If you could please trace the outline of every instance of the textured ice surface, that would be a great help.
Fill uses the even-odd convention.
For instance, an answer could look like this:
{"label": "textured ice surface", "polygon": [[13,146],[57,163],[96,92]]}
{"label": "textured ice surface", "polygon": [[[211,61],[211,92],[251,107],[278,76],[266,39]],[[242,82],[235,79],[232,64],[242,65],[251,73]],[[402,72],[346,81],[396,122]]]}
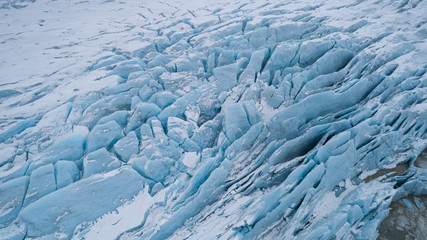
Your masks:
{"label": "textured ice surface", "polygon": [[[128,200],[133,198],[140,190],[144,185],[144,181],[143,177],[129,167],[124,167],[102,175],[94,175],[77,182],[52,193],[25,207],[20,213],[18,217],[19,221],[27,224],[27,237],[39,237],[48,234],[59,232],[69,236],[81,222],[94,220],[104,214],[114,210]],[[131,187],[128,183],[132,183]],[[82,228],[86,227],[83,224]]]}
{"label": "textured ice surface", "polygon": [[427,174],[425,158],[415,159],[427,147],[427,38],[426,23],[427,1],[305,1],[224,0],[212,1],[69,1],[54,1],[2,1],[0,7],[0,239],[377,239],[391,235],[419,239],[425,234],[425,217],[410,221],[410,214],[424,216],[427,190]]}

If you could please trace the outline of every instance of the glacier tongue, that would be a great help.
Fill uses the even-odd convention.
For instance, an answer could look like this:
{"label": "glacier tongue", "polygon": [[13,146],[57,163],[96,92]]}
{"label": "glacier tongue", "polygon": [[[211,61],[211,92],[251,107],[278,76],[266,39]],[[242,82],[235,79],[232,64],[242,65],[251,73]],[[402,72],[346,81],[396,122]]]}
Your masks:
{"label": "glacier tongue", "polygon": [[[1,31],[0,69],[4,74],[0,78],[0,239],[376,239],[385,227],[407,229],[412,236],[422,236],[423,227],[408,227],[405,219],[394,222],[390,206],[406,206],[405,215],[425,213],[424,199],[427,194],[427,171],[424,158],[416,158],[427,146],[427,33],[425,28],[427,7],[426,1],[313,1],[302,0],[289,2],[244,0],[194,1],[145,1],[128,3],[102,0],[77,2],[59,1],[11,1],[0,3]],[[68,13],[61,12],[65,5]]]}

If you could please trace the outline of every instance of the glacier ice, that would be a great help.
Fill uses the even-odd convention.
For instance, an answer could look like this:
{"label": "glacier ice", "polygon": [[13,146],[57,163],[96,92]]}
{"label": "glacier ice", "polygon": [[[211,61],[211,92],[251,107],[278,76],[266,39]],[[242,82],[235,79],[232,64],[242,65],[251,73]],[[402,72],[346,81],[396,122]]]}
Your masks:
{"label": "glacier ice", "polygon": [[150,160],[144,157],[134,159],[132,163],[133,168],[146,178],[155,182],[160,182],[164,181],[167,176],[169,175],[171,166],[175,163],[174,162],[173,160],[169,158]]}
{"label": "glacier ice", "polygon": [[139,140],[138,140],[134,131],[132,131],[118,141],[114,144],[113,149],[116,154],[122,161],[127,162],[134,155],[138,154],[139,152]]}
{"label": "glacier ice", "polygon": [[7,227],[3,228],[0,230],[0,234],[3,238],[11,240],[21,240],[25,238],[26,234],[26,228],[25,224],[21,224],[17,225],[13,224],[11,224]]}
{"label": "glacier ice", "polygon": [[13,221],[17,216],[21,208],[24,201],[29,182],[29,177],[24,176],[9,181],[5,183],[0,186],[1,198],[1,219],[0,223],[2,227],[6,226],[13,222]]}
{"label": "glacier ice", "polygon": [[[85,178],[97,173],[105,173],[120,167],[121,165],[120,161],[112,157],[110,153],[105,149],[107,148],[102,148],[100,149],[90,153],[83,159],[82,174],[81,174],[83,178]],[[78,176],[80,176],[80,172],[78,172]]]}
{"label": "glacier ice", "polygon": [[[291,1],[238,1],[232,0],[204,1],[150,1],[122,3],[115,1],[87,1],[72,3],[60,1],[10,1],[0,4],[1,23],[0,87],[0,239],[321,239],[381,239],[391,235],[421,239],[426,206],[427,174],[424,150],[427,146],[427,49],[425,28],[427,3],[423,1]],[[65,3],[73,22],[61,13]],[[31,50],[17,45],[28,46],[28,38],[35,41]],[[419,216],[416,221],[410,220],[411,215]]]}
{"label": "glacier ice", "polygon": [[54,172],[54,168],[53,164],[48,164],[34,170],[31,174],[30,181],[22,207],[24,208],[44,196],[56,190],[56,181]]}
{"label": "glacier ice", "polygon": [[167,123],[167,134],[169,138],[175,141],[180,144],[183,144],[185,140],[192,136],[193,130],[193,125],[190,123],[179,118],[173,117],[169,117]]}
{"label": "glacier ice", "polygon": [[[57,232],[61,232],[70,236],[78,225],[85,221],[93,220],[113,210],[125,202],[135,196],[144,185],[144,178],[129,167],[125,167],[111,171],[105,175],[96,174],[60,189],[40,199],[22,210],[19,214],[18,219],[27,225],[27,237],[39,237]],[[132,181],[132,186],[122,187]],[[56,224],[48,224],[54,222]]]}
{"label": "glacier ice", "polygon": [[123,137],[122,129],[118,123],[114,121],[109,121],[109,122],[102,124],[96,125],[93,129],[89,134],[87,138],[87,148],[88,152],[92,152],[101,148],[105,147],[109,149],[120,139]]}
{"label": "glacier ice", "polygon": [[56,185],[56,189],[59,189],[79,180],[80,178],[80,172],[76,164],[72,161],[68,161],[62,160],[64,161],[59,161],[55,163],[55,169]]}

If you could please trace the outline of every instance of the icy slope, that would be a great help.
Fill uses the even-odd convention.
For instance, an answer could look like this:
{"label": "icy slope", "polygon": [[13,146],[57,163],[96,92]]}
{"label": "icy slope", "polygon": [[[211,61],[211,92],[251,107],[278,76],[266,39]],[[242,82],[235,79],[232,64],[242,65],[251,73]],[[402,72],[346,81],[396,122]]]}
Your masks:
{"label": "icy slope", "polygon": [[115,1],[74,2],[62,0],[25,2],[25,7],[14,7],[12,2],[1,5],[1,46],[0,125],[0,239],[7,239],[353,239],[376,239],[378,226],[387,215],[391,202],[409,194],[427,195],[427,170],[413,161],[427,145],[427,58],[426,2],[420,1],[229,1],[144,1],[128,3]]}

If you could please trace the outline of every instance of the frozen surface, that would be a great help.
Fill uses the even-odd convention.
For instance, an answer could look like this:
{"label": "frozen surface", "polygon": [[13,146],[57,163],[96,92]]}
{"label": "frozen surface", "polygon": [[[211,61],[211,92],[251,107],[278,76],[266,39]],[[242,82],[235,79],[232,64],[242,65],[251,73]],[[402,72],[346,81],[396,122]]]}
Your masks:
{"label": "frozen surface", "polygon": [[389,234],[418,239],[425,234],[425,217],[410,221],[411,215],[425,216],[427,188],[426,157],[416,158],[427,147],[427,2],[415,0],[395,1],[329,1],[229,0],[207,1],[124,1],[13,0],[0,3],[0,239],[366,239],[387,238]]}

